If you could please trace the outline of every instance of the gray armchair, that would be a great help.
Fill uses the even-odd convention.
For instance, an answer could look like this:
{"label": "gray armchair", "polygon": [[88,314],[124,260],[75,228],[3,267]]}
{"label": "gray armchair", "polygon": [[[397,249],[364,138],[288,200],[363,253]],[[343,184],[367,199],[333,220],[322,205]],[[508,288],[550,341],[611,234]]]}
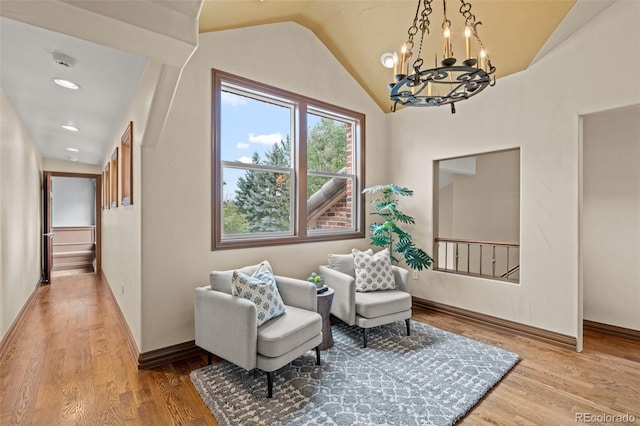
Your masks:
{"label": "gray armchair", "polygon": [[[322,318],[316,311],[317,302],[316,287],[311,283],[297,279],[275,276],[278,290],[287,310],[283,315],[272,319],[257,327],[256,308],[251,301],[231,295],[232,271],[212,271],[210,275],[210,286],[195,288],[195,344],[209,352],[209,365],[213,354],[247,370],[257,368],[267,373],[268,398],[272,398],[274,372],[313,348],[316,350],[316,363],[320,366],[320,346],[322,339]],[[254,265],[238,270],[248,275],[253,274],[259,265]]]}
{"label": "gray armchair", "polygon": [[363,336],[363,347],[367,347],[367,338],[369,328],[397,321],[405,321],[408,336],[410,333],[410,324],[412,300],[408,290],[408,271],[392,265],[396,286],[396,290],[391,290],[364,292],[356,292],[355,281],[355,274],[352,255],[332,255],[334,261],[330,260],[330,265],[323,265],[319,267],[320,272],[324,277],[326,285],[335,291],[332,307],[331,314],[350,325],[356,325],[362,328]]}

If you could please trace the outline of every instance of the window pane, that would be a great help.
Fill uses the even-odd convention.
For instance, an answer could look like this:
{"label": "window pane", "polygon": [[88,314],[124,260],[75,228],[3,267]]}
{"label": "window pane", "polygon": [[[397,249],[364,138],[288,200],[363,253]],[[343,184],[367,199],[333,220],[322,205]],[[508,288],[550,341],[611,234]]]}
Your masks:
{"label": "window pane", "polygon": [[313,180],[314,184],[320,188],[314,192],[308,192],[307,198],[308,230],[321,232],[351,230],[355,228],[354,223],[354,215],[352,191],[353,185],[353,178],[328,177],[320,176],[309,176],[308,180]]}
{"label": "window pane", "polygon": [[[255,162],[254,158],[258,159],[259,164],[277,164],[283,166],[290,167],[291,162],[290,147],[290,137],[292,125],[292,107],[281,105],[226,91],[221,91],[221,145],[220,149],[222,161],[237,161],[247,163]],[[281,149],[287,152],[274,152]]]}
{"label": "window pane", "polygon": [[327,172],[351,173],[351,166],[353,146],[352,145],[352,124],[347,122],[310,113],[307,116],[307,166],[308,170]]}
{"label": "window pane", "polygon": [[256,170],[240,169],[225,167],[223,171],[223,232],[226,236],[271,233],[292,234],[291,207],[291,173]]}

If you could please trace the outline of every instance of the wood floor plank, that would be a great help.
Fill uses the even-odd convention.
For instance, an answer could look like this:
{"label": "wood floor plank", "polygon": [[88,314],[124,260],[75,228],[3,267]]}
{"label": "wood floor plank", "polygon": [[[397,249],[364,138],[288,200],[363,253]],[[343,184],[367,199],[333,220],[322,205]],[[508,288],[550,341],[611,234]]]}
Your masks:
{"label": "wood floor plank", "polygon": [[[77,276],[54,277],[51,285],[38,288],[34,303],[17,330],[18,339],[13,340],[0,360],[0,425],[218,425],[190,381],[188,373],[207,364],[205,357],[194,357],[150,370],[138,371],[119,325],[106,284],[93,273]],[[508,425],[539,426],[575,425],[578,413],[636,416],[635,424],[640,426],[640,343],[602,334],[591,330],[585,331],[584,351],[580,353],[550,345],[505,331],[501,331],[423,309],[415,309],[413,319],[518,353],[522,358],[508,375],[461,421],[461,425]]]}

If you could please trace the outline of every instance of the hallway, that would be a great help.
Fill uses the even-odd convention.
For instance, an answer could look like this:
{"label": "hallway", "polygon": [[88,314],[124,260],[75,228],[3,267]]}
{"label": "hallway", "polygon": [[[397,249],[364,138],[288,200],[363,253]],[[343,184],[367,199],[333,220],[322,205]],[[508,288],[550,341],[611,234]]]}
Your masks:
{"label": "hallway", "polygon": [[103,280],[94,273],[54,278],[51,285],[37,289],[37,298],[19,326],[14,340],[0,362],[0,425],[37,425],[66,424],[87,425],[120,424],[161,425],[170,424],[215,424],[215,420],[191,384],[188,372],[205,365],[205,361],[197,358],[171,364],[158,369],[138,371],[115,313],[111,293]]}

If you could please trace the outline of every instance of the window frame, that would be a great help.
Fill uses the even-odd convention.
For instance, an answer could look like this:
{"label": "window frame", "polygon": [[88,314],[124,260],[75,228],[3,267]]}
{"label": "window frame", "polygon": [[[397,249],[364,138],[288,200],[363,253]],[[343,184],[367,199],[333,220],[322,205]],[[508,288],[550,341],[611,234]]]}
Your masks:
{"label": "window frame", "polygon": [[[365,238],[365,198],[362,191],[365,187],[365,138],[366,118],[364,114],[241,77],[212,68],[211,186],[212,238],[212,250],[231,249],[280,245]],[[225,161],[221,157],[221,95],[223,85],[230,85],[256,95],[256,99],[273,99],[272,103],[277,104],[284,102],[293,105],[293,120],[290,138],[292,147],[291,166],[293,192],[292,197],[291,224],[292,232],[285,235],[278,233],[252,234],[223,239],[223,190],[221,185]],[[334,230],[323,232],[307,229],[307,141],[307,113],[318,110],[353,121],[354,129],[352,171],[355,183],[352,195],[354,228],[342,232]]]}

